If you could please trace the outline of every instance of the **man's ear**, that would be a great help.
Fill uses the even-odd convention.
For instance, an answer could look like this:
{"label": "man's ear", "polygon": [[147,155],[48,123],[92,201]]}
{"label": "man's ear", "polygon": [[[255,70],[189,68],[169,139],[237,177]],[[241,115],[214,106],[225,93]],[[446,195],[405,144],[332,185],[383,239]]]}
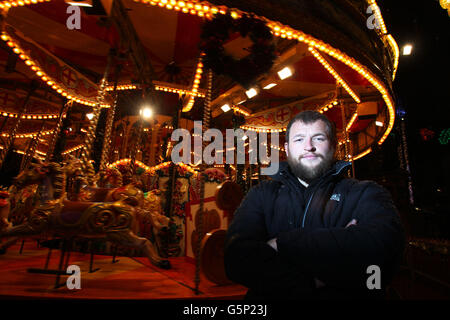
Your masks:
{"label": "man's ear", "polygon": [[288,156],[288,144],[286,141],[284,145],[286,156]]}

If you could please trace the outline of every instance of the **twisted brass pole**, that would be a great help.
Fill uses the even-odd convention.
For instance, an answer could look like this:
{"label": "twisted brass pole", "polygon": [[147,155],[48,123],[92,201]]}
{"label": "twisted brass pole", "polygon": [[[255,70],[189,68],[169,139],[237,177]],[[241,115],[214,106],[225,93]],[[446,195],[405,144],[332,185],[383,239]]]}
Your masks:
{"label": "twisted brass pole", "polygon": [[111,64],[113,51],[111,49],[108,58],[107,65],[105,69],[104,75],[100,83],[100,85],[97,98],[97,102],[93,108],[93,116],[89,123],[89,125],[84,142],[84,146],[81,151],[82,169],[85,173],[92,171],[92,165],[90,162],[93,144],[95,139],[95,133],[101,110],[101,106],[104,102],[106,93],[106,89],[110,66]]}
{"label": "twisted brass pole", "polygon": [[116,70],[116,78],[114,82],[114,86],[113,91],[114,100],[113,104],[109,109],[107,115],[106,125],[102,152],[100,166],[100,171],[105,170],[108,162],[110,150],[110,142],[112,130],[118,98],[117,87],[118,79],[118,75],[121,68],[119,64]]}
{"label": "twisted brass pole", "polygon": [[[195,258],[196,258],[195,279],[194,278],[195,286],[195,292],[198,296],[199,292],[200,276],[200,259],[201,243],[204,237],[203,226],[204,205],[205,185],[204,176],[204,172],[206,167],[203,162],[200,165],[200,190],[199,194],[200,200],[198,215],[198,226],[197,230],[198,234],[196,249],[196,253]],[[207,92],[204,103],[203,121],[202,126],[202,130],[208,130],[210,125],[211,113],[210,106],[211,108],[211,100],[212,78],[212,72],[209,68],[207,76]],[[203,131],[202,134],[202,150],[204,150],[208,143],[203,139]]]}
{"label": "twisted brass pole", "polygon": [[[345,156],[344,160],[349,162],[349,156],[351,156],[351,145],[349,141],[349,135],[346,127],[347,127],[345,104],[343,100],[341,98],[340,102],[341,110],[342,123],[344,136],[344,152]],[[349,177],[354,177],[354,164],[353,159],[351,159],[352,171],[348,171],[347,173]]]}
{"label": "twisted brass pole", "polygon": [[0,150],[0,168],[1,168],[6,157],[6,156],[13,145],[17,131],[20,125],[22,119],[22,115],[26,112],[28,102],[31,96],[37,88],[38,86],[37,82],[33,81],[31,85],[31,88],[28,93],[22,105],[18,114],[18,116],[13,128],[6,140],[6,142],[3,149]]}
{"label": "twisted brass pole", "polygon": [[67,114],[68,109],[73,105],[73,100],[68,100],[63,106],[60,111],[59,117],[54,131],[53,135],[46,153],[45,162],[49,162],[54,152],[55,147],[61,130],[64,114]]}
{"label": "twisted brass pole", "polygon": [[28,148],[23,156],[21,165],[20,170],[21,171],[26,168],[31,160],[34,156],[38,145],[40,137],[45,126],[46,120],[44,119],[41,124],[41,125],[40,129],[36,135],[34,135],[32,140],[30,143]]}
{"label": "twisted brass pole", "polygon": [[101,93],[104,89],[106,81],[105,82],[103,78],[102,81],[99,92],[99,99],[98,97],[99,102],[93,107],[93,116],[89,123],[89,127],[88,127],[84,143],[84,146],[81,151],[82,169],[86,173],[91,165],[89,163],[91,155],[93,143],[95,139],[95,132],[101,110],[101,103],[102,95]]}
{"label": "twisted brass pole", "polygon": [[[129,178],[131,179],[130,182],[132,182],[135,171],[136,162],[136,158],[138,149],[140,146],[140,141],[142,136],[143,128],[143,118],[142,120],[143,115],[141,113],[138,117],[137,123],[137,127],[135,127],[135,140],[131,142],[131,146],[130,163],[128,169]],[[146,91],[145,93],[146,89],[147,88],[143,87],[143,92],[142,96],[145,101]]]}

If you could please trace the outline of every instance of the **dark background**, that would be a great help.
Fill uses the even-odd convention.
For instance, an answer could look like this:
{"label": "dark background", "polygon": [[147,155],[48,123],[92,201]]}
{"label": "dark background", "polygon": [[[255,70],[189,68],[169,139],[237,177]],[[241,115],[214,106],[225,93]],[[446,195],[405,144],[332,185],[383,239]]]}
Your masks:
{"label": "dark background", "polygon": [[[395,126],[390,135],[380,149],[355,162],[356,178],[374,178],[390,188],[410,226],[411,232],[420,236],[443,237],[449,238],[450,193],[449,189],[450,171],[450,144],[441,144],[438,137],[444,129],[450,128],[449,114],[450,62],[450,18],[446,10],[442,9],[438,0],[417,1],[407,1],[379,0],[377,2],[381,9],[388,33],[392,34],[400,49],[399,66],[393,87],[395,96],[397,113]],[[399,168],[397,147],[401,140],[400,122],[403,117],[405,123],[408,152],[413,191],[413,203],[410,202],[406,175]],[[411,56],[402,56],[402,47],[408,43],[414,45]],[[420,134],[423,129],[430,130],[432,135],[427,139]]]}

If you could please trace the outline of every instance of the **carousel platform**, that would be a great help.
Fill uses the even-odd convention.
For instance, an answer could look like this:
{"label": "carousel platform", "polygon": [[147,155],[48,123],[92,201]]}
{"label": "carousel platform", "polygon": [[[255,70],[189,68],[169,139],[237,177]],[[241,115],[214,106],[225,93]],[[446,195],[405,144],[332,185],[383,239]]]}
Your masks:
{"label": "carousel platform", "polygon": [[[112,256],[94,255],[93,270],[100,269],[90,274],[90,254],[71,252],[68,265],[79,265],[81,272],[81,289],[68,289],[65,284],[68,276],[64,275],[60,278],[61,287],[55,289],[56,274],[31,273],[27,270],[34,268],[39,269],[44,268],[48,252],[48,248],[38,248],[36,241],[25,241],[21,254],[20,249],[21,241],[11,247],[6,254],[0,256],[0,299],[69,299],[92,300],[158,300],[181,299],[207,299],[234,300],[243,298],[246,291],[244,287],[235,284],[227,285],[218,285],[209,281],[202,274],[198,294],[195,293],[195,266],[191,259],[180,257],[169,258],[172,265],[171,270],[164,270],[154,266],[145,258],[116,257],[114,264]],[[48,269],[57,269],[60,255],[59,250],[54,250],[49,260]]]}

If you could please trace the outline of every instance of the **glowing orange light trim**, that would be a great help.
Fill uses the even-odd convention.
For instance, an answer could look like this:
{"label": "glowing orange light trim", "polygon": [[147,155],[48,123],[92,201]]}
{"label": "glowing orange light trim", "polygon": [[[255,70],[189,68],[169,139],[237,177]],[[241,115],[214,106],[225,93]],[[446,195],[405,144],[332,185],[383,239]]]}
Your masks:
{"label": "glowing orange light trim", "polygon": [[368,154],[372,152],[372,148],[370,148],[368,149],[363,152],[352,158],[352,160],[357,160]]}
{"label": "glowing orange light trim", "polygon": [[[167,167],[171,165],[172,163],[171,161],[165,162],[152,167],[150,167],[137,160],[135,160],[136,164],[147,172],[153,173],[153,172]],[[132,160],[128,158],[126,159],[122,159],[115,162],[109,165],[109,167],[114,167],[118,165],[122,165],[129,164]],[[190,166],[183,163],[178,163],[177,165],[184,168],[185,169],[194,174],[194,175],[199,173],[190,167]]]}
{"label": "glowing orange light trim", "polygon": [[344,88],[357,103],[360,103],[361,101],[359,97],[350,87],[346,82],[336,71],[326,60],[318,51],[311,47],[307,48],[313,55],[325,68],[336,80],[337,82],[341,84]]}
{"label": "glowing orange light trim", "polygon": [[[194,81],[191,92],[197,93],[201,77],[201,75],[203,72],[203,67],[202,58],[204,55],[204,53],[201,53],[198,64],[197,63],[196,73],[194,77]],[[194,104],[195,100],[194,96],[191,95],[186,105],[183,107],[182,112],[189,112],[192,108]]]}
{"label": "glowing orange light trim", "polygon": [[348,131],[352,126],[356,120],[357,116],[358,116],[357,112],[355,112],[352,117],[350,121],[349,122],[346,127],[346,131]]}
{"label": "glowing orange light trim", "polygon": [[[74,101],[81,104],[93,107],[98,103],[83,98],[73,97],[67,92],[61,88],[46,74],[40,68],[36,66],[35,62],[30,59],[32,58],[25,56],[24,52],[16,42],[4,31],[0,37],[0,38],[7,43],[7,45],[11,47],[15,53],[19,55],[19,56],[30,69],[35,72],[37,76],[41,78],[48,86],[54,90],[59,94],[65,97],[70,100]],[[111,106],[107,104],[101,104],[101,107],[105,108],[109,108]]]}

